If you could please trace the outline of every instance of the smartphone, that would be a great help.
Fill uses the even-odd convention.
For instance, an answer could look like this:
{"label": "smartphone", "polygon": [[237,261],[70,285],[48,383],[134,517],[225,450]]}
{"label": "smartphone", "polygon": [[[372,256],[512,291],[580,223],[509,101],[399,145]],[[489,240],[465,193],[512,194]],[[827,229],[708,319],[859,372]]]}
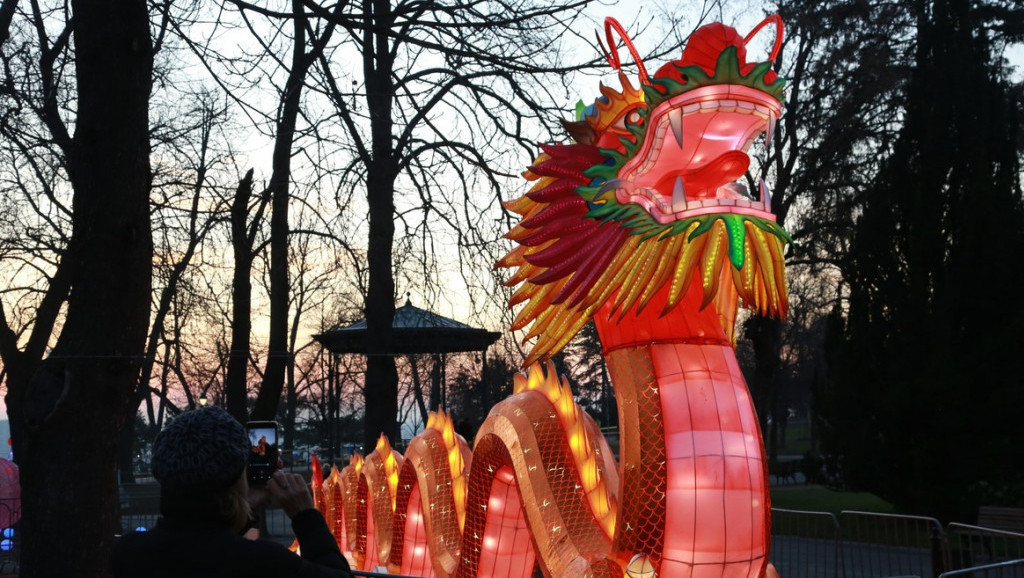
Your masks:
{"label": "smartphone", "polygon": [[252,421],[245,424],[251,446],[247,468],[249,485],[260,487],[265,486],[269,480],[272,473],[278,469],[279,459],[278,430],[278,423],[273,421]]}

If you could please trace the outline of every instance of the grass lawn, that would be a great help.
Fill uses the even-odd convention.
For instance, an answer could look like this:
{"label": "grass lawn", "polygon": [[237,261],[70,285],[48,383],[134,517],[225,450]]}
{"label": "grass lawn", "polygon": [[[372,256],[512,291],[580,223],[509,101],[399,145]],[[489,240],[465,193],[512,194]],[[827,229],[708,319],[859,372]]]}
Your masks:
{"label": "grass lawn", "polygon": [[[779,455],[802,455],[811,449],[810,427],[806,420],[791,419],[786,430],[786,443],[779,446],[778,451]],[[769,432],[764,432],[767,444]]]}
{"label": "grass lawn", "polygon": [[847,492],[835,491],[819,485],[797,485],[793,485],[771,488],[771,505],[775,508],[810,511],[830,512],[836,514],[843,510],[851,510],[882,513],[894,513],[893,508],[891,504],[872,494],[865,492]]}

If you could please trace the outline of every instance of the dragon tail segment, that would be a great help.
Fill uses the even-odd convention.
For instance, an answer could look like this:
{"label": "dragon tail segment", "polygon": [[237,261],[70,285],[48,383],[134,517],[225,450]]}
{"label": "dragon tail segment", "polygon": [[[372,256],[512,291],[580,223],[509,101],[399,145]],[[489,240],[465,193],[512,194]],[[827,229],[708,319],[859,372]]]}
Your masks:
{"label": "dragon tail segment", "polygon": [[355,561],[354,552],[356,548],[356,539],[358,532],[358,518],[357,513],[360,509],[359,496],[359,488],[362,477],[362,469],[365,461],[361,454],[355,453],[350,458],[350,462],[338,474],[335,492],[335,512],[339,545],[345,554]]}
{"label": "dragon tail segment", "polygon": [[389,571],[403,575],[452,577],[459,559],[459,549],[465,516],[468,474],[473,455],[466,441],[455,432],[451,418],[443,410],[429,415],[426,429],[411,440],[399,474],[393,536],[389,561]]}
{"label": "dragon tail segment", "polygon": [[399,473],[403,457],[391,448],[386,436],[381,435],[374,451],[365,458],[358,480],[355,518],[356,522],[355,545],[353,556],[359,568],[366,571],[387,563],[392,545],[392,527],[396,502]]}
{"label": "dragon tail segment", "polygon": [[[530,576],[537,557],[547,576],[622,576],[621,566],[603,559],[610,550],[615,521],[615,495],[609,480],[616,484],[615,464],[595,422],[574,403],[567,384],[559,381],[550,365],[547,372],[535,365],[516,377],[516,394],[495,406],[478,433],[475,445],[459,578]],[[609,575],[595,569],[617,567]]]}
{"label": "dragon tail segment", "polygon": [[326,517],[326,510],[323,485],[324,479],[322,467],[319,459],[315,454],[311,456],[311,472],[310,487],[315,508],[321,512]]}
{"label": "dragon tail segment", "polygon": [[322,507],[321,511],[335,540],[343,552],[349,550],[345,536],[344,505],[343,492],[340,473],[337,468],[333,467],[322,485]]}

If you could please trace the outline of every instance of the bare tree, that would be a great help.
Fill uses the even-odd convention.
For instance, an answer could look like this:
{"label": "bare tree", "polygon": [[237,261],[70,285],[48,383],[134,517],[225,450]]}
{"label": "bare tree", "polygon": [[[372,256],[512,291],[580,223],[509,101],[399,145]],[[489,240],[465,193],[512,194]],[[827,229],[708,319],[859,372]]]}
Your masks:
{"label": "bare tree", "polygon": [[[366,191],[368,280],[365,307],[368,328],[366,405],[367,413],[364,445],[369,450],[380,431],[398,440],[398,374],[388,346],[396,299],[395,262],[411,265],[419,255],[425,267],[407,273],[411,283],[428,284],[437,242],[471,251],[496,237],[494,223],[481,222],[478,214],[502,215],[497,205],[504,180],[519,173],[513,167],[533,157],[533,142],[554,131],[560,115],[551,109],[566,100],[564,76],[571,68],[560,65],[558,37],[577,19],[586,0],[549,5],[524,1],[493,4],[365,0],[341,17],[328,15],[324,7],[310,7],[310,14],[335,19],[348,35],[319,61],[319,90],[332,101],[354,157],[343,178]],[[396,220],[404,225],[398,240],[420,238],[418,251],[396,251]],[[362,69],[350,67],[351,54],[356,54]],[[522,156],[509,155],[509,149],[521,151]]]}
{"label": "bare tree", "polygon": [[[209,233],[220,221],[220,201],[211,198],[210,190],[217,166],[223,162],[218,150],[216,134],[223,126],[227,111],[209,92],[201,91],[182,106],[164,102],[165,115],[152,123],[151,131],[158,162],[155,168],[151,209],[155,240],[154,283],[157,293],[137,389],[135,407],[145,402],[150,427],[157,431],[163,419],[157,419],[153,398],[168,401],[172,378],[184,374],[181,367],[185,325],[196,297],[196,288],[189,283],[187,274]],[[137,420],[128,420],[120,448],[119,462],[122,481],[133,481],[133,460]],[[191,391],[181,378],[181,388],[189,405],[194,405]]]}
{"label": "bare tree", "polygon": [[[133,408],[135,386],[143,354],[150,309],[152,250],[148,198],[150,187],[149,103],[153,55],[146,2],[128,1],[117,3],[79,0],[51,8],[32,1],[25,12],[9,3],[13,11],[10,37],[0,47],[3,117],[0,128],[12,154],[34,174],[17,184],[27,204],[43,209],[34,215],[56,243],[46,248],[36,270],[32,289],[38,294],[30,330],[20,334],[9,323],[5,307],[0,308],[0,351],[7,374],[7,401],[16,458],[21,468],[23,516],[20,576],[105,576],[114,535],[118,532],[115,443]],[[62,556],[53,556],[54,543],[60,544]],[[37,199],[54,208],[51,214]]]}

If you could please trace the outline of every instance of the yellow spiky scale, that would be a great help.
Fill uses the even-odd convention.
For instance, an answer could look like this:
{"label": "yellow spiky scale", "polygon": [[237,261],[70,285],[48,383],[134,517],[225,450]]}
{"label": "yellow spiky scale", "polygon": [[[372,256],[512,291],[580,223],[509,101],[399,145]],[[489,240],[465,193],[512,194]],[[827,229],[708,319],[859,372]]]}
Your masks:
{"label": "yellow spiky scale", "polygon": [[[643,310],[654,296],[668,280],[670,276],[674,273],[675,267],[668,259],[659,259],[656,264],[657,270],[653,276],[651,282],[648,283],[639,299],[638,310]],[[680,248],[685,242],[685,238],[680,235],[676,235],[666,240],[660,241],[666,244],[662,250],[666,254],[673,255],[679,252]]]}
{"label": "yellow spiky scale", "polygon": [[537,288],[530,298],[530,302],[522,309],[513,322],[512,327],[513,330],[518,330],[524,327],[531,321],[538,317],[550,309],[550,303],[557,291],[560,287],[562,283],[557,283],[541,286],[532,286]]}
{"label": "yellow spiky scale", "polygon": [[537,204],[531,201],[528,197],[523,196],[515,199],[502,202],[502,206],[506,209],[519,215],[525,215],[528,211],[537,209]]}
{"label": "yellow spiky scale", "polygon": [[616,304],[616,309],[621,311],[621,315],[625,315],[627,311],[633,307],[637,298],[654,273],[656,262],[659,257],[655,244],[642,244],[638,249],[633,262],[638,264],[631,267],[623,281],[626,291],[620,291]]}
{"label": "yellow spiky scale", "polygon": [[543,334],[549,338],[553,335],[551,330],[557,326],[556,320],[559,316],[564,314],[564,310],[559,307],[548,307],[539,313],[534,323],[526,334],[523,340],[528,340]]}
{"label": "yellow spiky scale", "polygon": [[736,284],[743,289],[744,294],[750,294],[753,287],[753,280],[756,272],[757,264],[754,258],[753,250],[751,245],[752,241],[752,236],[759,234],[760,229],[751,223],[745,223],[746,234],[745,241],[743,248],[744,256],[744,267],[740,268],[738,272],[740,274],[741,282]]}
{"label": "yellow spiky scale", "polygon": [[725,254],[726,249],[724,245],[728,242],[727,235],[724,225],[721,221],[716,221],[707,235],[708,240],[701,259],[701,276],[704,287],[705,303],[709,300],[709,296],[713,294],[717,280],[718,269]]}
{"label": "yellow spiky scale", "polygon": [[[776,280],[773,271],[767,271],[761,276],[764,281],[765,297],[765,304],[776,312],[778,308]],[[771,252],[768,239],[764,236],[757,236],[755,239],[754,247],[760,261],[764,263],[771,263]]]}
{"label": "yellow spiky scale", "polygon": [[574,311],[565,311],[555,329],[551,334],[559,336],[557,339],[552,339],[552,343],[544,349],[547,352],[553,352],[561,350],[590,318],[578,314]]}
{"label": "yellow spiky scale", "polygon": [[764,270],[759,267],[759,269],[756,283],[757,289],[756,296],[757,294],[757,308],[759,312],[765,312],[768,301]]}
{"label": "yellow spiky scale", "polygon": [[721,267],[720,274],[719,288],[714,298],[715,308],[720,322],[728,340],[735,348],[735,314],[738,306],[739,296],[737,289],[731,282],[735,271],[735,267]]}
{"label": "yellow spiky scale", "polygon": [[677,306],[689,287],[694,277],[694,266],[703,251],[707,241],[707,235],[702,235],[697,238],[686,243],[678,260],[674,270],[667,301],[662,314],[666,313]]}
{"label": "yellow spiky scale", "polygon": [[636,245],[636,240],[628,241],[626,247],[613,260],[599,278],[597,285],[600,288],[596,298],[592,300],[592,304],[598,306],[604,303],[610,295],[618,290],[622,285],[630,270],[630,263],[635,253]]}
{"label": "yellow spiky scale", "polygon": [[777,291],[776,298],[776,314],[780,316],[785,316],[788,302],[788,290],[786,284],[784,265],[785,261],[784,259],[782,243],[774,236],[768,239],[768,245],[771,256],[771,265]]}

